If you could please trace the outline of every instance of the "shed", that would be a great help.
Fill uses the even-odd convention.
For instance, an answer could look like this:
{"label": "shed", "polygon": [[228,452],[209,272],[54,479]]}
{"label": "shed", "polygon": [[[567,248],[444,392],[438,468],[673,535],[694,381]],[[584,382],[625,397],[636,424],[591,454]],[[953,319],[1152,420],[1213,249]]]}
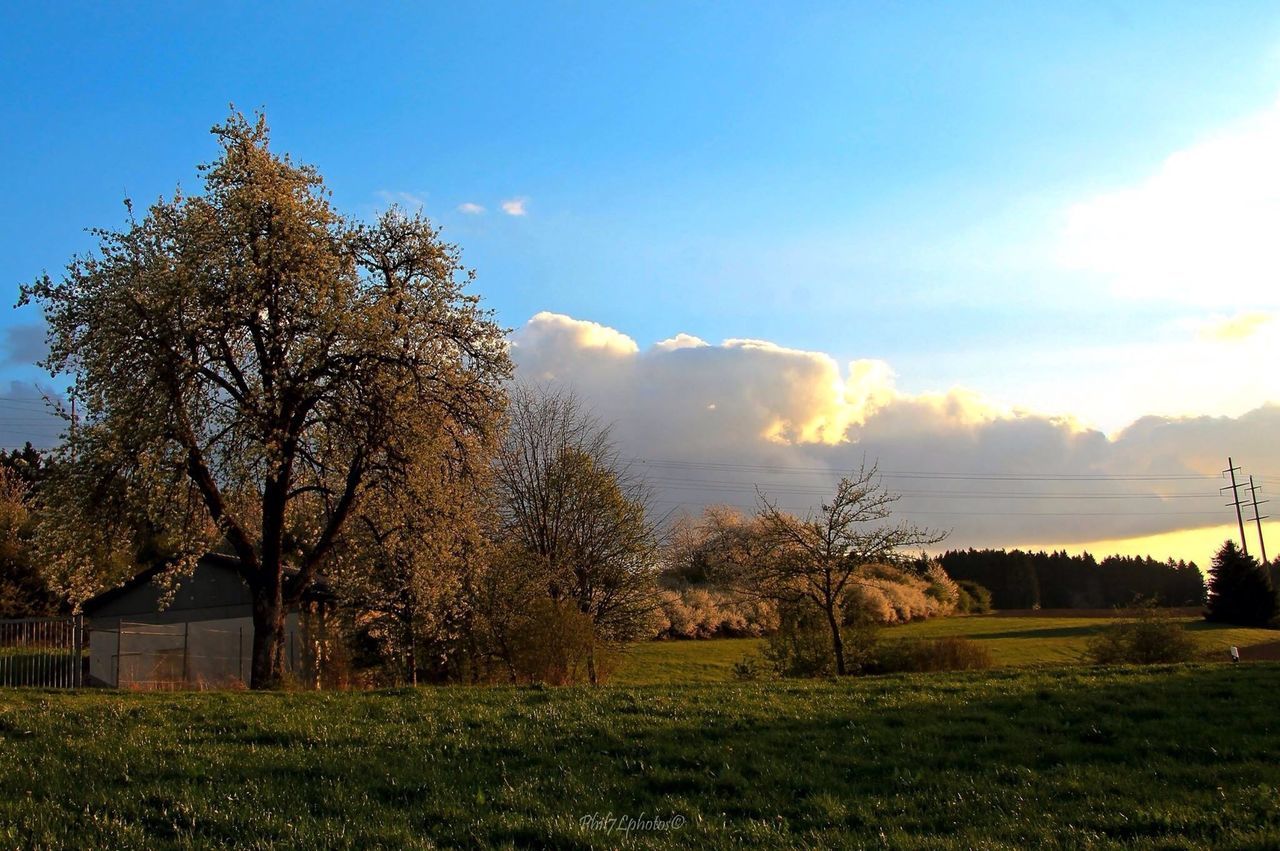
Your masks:
{"label": "shed", "polygon": [[[91,685],[143,689],[222,688],[248,683],[251,667],[253,631],[251,591],[237,569],[237,558],[210,553],[199,560],[191,575],[180,578],[166,603],[166,588],[157,580],[167,569],[162,565],[141,572],[128,581],[87,601],[83,606],[88,632],[89,662],[88,681]],[[302,683],[318,686],[323,664],[329,654],[329,640],[325,630],[326,612],[333,595],[319,582],[287,613],[285,627],[286,670]]]}

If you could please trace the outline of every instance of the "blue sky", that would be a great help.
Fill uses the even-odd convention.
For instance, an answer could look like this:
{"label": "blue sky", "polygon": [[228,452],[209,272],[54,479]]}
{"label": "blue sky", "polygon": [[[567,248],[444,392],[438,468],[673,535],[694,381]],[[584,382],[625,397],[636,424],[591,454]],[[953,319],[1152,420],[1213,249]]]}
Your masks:
{"label": "blue sky", "polygon": [[[89,244],[79,228],[119,222],[122,193],[145,199],[195,180],[192,167],[213,151],[206,131],[232,102],[245,109],[266,107],[279,146],[320,167],[345,210],[373,209],[384,192],[420,198],[481,272],[481,290],[512,326],[543,308],[582,315],[650,341],[684,330],[707,338],[760,337],[849,357],[918,355],[921,335],[946,348],[1004,335],[1003,323],[1017,317],[1040,333],[1074,340],[1081,322],[1111,322],[1088,305],[1057,305],[1053,312],[984,297],[994,284],[920,270],[911,255],[1010,211],[1135,179],[1207,130],[1269,105],[1280,91],[1280,13],[1273,4],[959,4],[941,11],[938,4],[584,4],[389,5],[370,13],[347,6],[228,5],[219,12],[186,4],[140,4],[130,9],[64,3],[9,11],[2,37],[5,121],[1,268],[9,287]],[[466,220],[454,207],[518,196],[530,198],[526,220]],[[949,287],[966,293],[940,304],[930,293]],[[1134,333],[1127,317],[1113,331]]]}
{"label": "blue sky", "polygon": [[[1001,407],[1077,418],[1114,433],[1142,414],[1234,416],[1280,396],[1280,385],[1251,359],[1275,348],[1205,351],[1222,322],[1271,322],[1269,248],[1224,241],[1147,262],[1152,245],[1181,245],[1194,213],[1131,235],[1116,224],[1168,206],[1214,211],[1239,197],[1202,187],[1238,159],[1217,137],[1269,140],[1280,91],[1280,8],[1273,3],[798,3],[358,4],[29,4],[9,7],[0,31],[0,206],[0,288],[14,301],[19,284],[93,244],[83,228],[120,223],[125,193],[140,201],[199,183],[193,166],[215,154],[208,127],[225,116],[228,104],[267,111],[277,148],[319,166],[343,211],[367,217],[393,200],[424,208],[479,273],[477,289],[510,328],[545,310],[619,330],[644,349],[681,331],[711,342],[747,338],[830,356],[841,368],[857,358],[884,361],[900,394],[945,393],[960,386]],[[1247,258],[1251,288],[1203,275],[1171,295],[1159,291],[1160,262],[1188,270],[1215,252]],[[0,313],[7,349],[0,380],[32,381],[39,372],[23,365],[37,317],[30,310]],[[1275,211],[1270,194],[1242,208]],[[1149,266],[1156,292],[1133,283]],[[1178,178],[1179,154],[1200,165]],[[1239,363],[1226,381],[1208,369]],[[1246,195],[1252,176],[1233,175]],[[502,211],[521,201],[523,216]]]}

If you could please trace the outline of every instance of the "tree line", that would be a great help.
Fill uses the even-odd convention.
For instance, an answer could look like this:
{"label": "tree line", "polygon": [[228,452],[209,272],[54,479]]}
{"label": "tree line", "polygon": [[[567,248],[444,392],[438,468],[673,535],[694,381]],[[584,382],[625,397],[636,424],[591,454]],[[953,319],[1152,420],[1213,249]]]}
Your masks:
{"label": "tree line", "polygon": [[990,591],[994,608],[1002,609],[1057,608],[1110,608],[1127,606],[1137,599],[1154,599],[1167,606],[1195,606],[1204,605],[1206,592],[1204,577],[1195,562],[1113,555],[1099,561],[1091,554],[1070,555],[1063,551],[1054,552],[973,548],[947,551],[938,560],[953,579],[974,581]]}

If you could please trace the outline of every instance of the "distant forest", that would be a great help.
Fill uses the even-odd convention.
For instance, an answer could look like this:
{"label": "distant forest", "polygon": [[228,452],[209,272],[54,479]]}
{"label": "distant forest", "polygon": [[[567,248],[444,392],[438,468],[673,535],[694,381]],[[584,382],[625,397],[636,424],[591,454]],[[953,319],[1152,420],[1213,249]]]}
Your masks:
{"label": "distant forest", "polygon": [[1195,563],[1169,560],[1162,562],[1152,558],[1109,556],[1098,562],[1092,554],[1068,555],[1065,551],[1052,553],[1015,550],[968,549],[946,552],[940,560],[948,575],[957,581],[970,580],[991,590],[993,607],[999,609],[1052,608],[1109,608],[1131,604],[1137,599],[1156,599],[1161,605],[1176,606],[1204,605],[1206,593],[1203,575]]}

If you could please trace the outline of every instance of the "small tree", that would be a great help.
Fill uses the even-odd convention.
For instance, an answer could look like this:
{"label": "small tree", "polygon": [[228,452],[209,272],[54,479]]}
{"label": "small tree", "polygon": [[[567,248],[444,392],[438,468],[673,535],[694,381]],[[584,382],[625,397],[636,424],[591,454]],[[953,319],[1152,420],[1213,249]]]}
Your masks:
{"label": "small tree", "polygon": [[858,569],[871,563],[894,563],[906,549],[937,543],[946,535],[906,524],[889,525],[879,523],[892,515],[891,507],[898,498],[882,486],[876,466],[863,466],[853,475],[842,478],[831,501],[803,519],[782,511],[762,493],[757,517],[764,540],[758,552],[738,562],[738,580],[752,591],[786,604],[806,601],[816,607],[827,627],[836,674],[843,675],[849,672],[842,629],[844,618],[842,609],[848,592],[859,583]]}
{"label": "small tree", "polygon": [[969,580],[961,580],[956,583],[960,593],[957,608],[960,612],[968,614],[984,614],[990,612],[992,595],[988,589],[976,582]]}
{"label": "small tree", "polygon": [[381,477],[373,482],[353,517],[352,527],[329,575],[361,635],[373,639],[384,659],[396,662],[406,682],[416,686],[420,670],[443,673],[452,662],[450,650],[456,642],[455,633],[465,616],[467,583],[489,556],[492,507],[488,492],[490,447],[479,441],[460,452],[443,428],[433,433],[424,427],[419,435],[427,442],[406,455],[414,460],[402,475]]}
{"label": "small tree", "polygon": [[0,618],[14,618],[50,615],[57,609],[57,601],[33,557],[31,542],[33,519],[30,507],[29,486],[9,464],[0,463]]}
{"label": "small tree", "polygon": [[1276,617],[1277,605],[1276,593],[1266,572],[1253,557],[1245,554],[1231,540],[1227,540],[1215,555],[1209,571],[1209,590],[1208,605],[1205,616],[1208,620],[1241,625],[1260,626],[1269,624]]}
{"label": "small tree", "polygon": [[1086,654],[1091,661],[1097,664],[1150,664],[1183,662],[1193,658],[1197,648],[1195,641],[1185,630],[1182,623],[1165,610],[1159,608],[1154,600],[1139,605],[1131,618],[1117,620],[1089,639]]}
{"label": "small tree", "polygon": [[[656,538],[647,516],[647,492],[642,482],[632,478],[620,462],[606,427],[589,414],[573,395],[520,389],[513,393],[509,410],[509,433],[497,455],[496,476],[504,538],[521,553],[523,566],[540,574],[546,595],[555,601],[571,600],[591,620],[602,640],[629,642],[643,633],[656,606]],[[587,659],[590,678],[596,680],[594,661]]]}

